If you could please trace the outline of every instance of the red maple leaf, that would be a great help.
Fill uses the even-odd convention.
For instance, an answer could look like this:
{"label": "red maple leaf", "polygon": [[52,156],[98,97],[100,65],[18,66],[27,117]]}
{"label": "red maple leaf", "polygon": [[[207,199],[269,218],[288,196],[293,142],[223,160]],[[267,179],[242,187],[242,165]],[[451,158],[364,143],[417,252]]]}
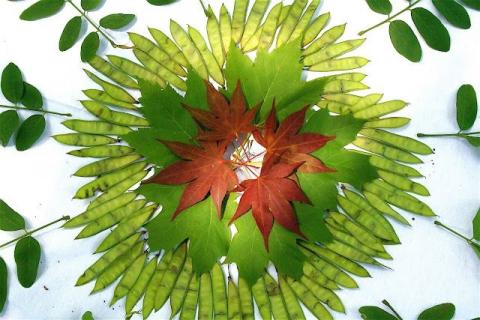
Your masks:
{"label": "red maple leaf", "polygon": [[224,159],[224,155],[226,148],[225,144],[218,144],[215,142],[205,142],[199,147],[187,144],[176,142],[163,142],[172,152],[183,159],[175,163],[160,171],[157,175],[145,182],[172,185],[188,183],[183,193],[178,206],[173,216],[174,219],[179,213],[204,199],[209,192],[215,204],[218,213],[221,218],[221,204],[227,192],[232,190],[238,185],[238,179],[232,168],[230,160]]}
{"label": "red maple leaf", "polygon": [[201,131],[197,138],[204,141],[226,141],[230,142],[234,139],[239,138],[242,134],[249,133],[254,129],[252,122],[257,112],[258,106],[247,111],[247,105],[241,87],[240,82],[238,82],[229,104],[226,98],[209,83],[207,81],[207,99],[210,111],[201,110],[196,108],[185,106],[190,112],[196,121],[206,129]]}
{"label": "red maple leaf", "polygon": [[299,133],[304,123],[305,115],[308,105],[299,111],[292,114],[282,121],[277,129],[276,113],[274,105],[264,125],[263,134],[256,129],[253,133],[255,140],[267,150],[263,162],[263,166],[270,166],[279,161],[292,164],[303,162],[303,164],[298,170],[302,172],[331,172],[335,170],[326,167],[324,163],[317,158],[308,154],[322,147],[328,142],[336,137],[326,136],[315,133]]}
{"label": "red maple leaf", "polygon": [[230,222],[231,223],[246,213],[251,208],[256,223],[264,239],[265,246],[268,251],[268,240],[273,224],[274,220],[287,229],[304,237],[299,228],[299,224],[290,201],[297,201],[309,203],[308,199],[295,181],[288,178],[302,163],[288,164],[283,163],[277,164],[271,167],[263,167],[260,176],[255,179],[244,180],[240,185],[240,189],[244,191],[236,211]]}

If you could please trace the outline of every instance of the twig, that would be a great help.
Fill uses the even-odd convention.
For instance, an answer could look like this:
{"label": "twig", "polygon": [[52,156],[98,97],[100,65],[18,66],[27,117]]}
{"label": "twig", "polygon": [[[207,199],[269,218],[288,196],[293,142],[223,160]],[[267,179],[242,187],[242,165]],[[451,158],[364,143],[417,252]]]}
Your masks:
{"label": "twig", "polygon": [[45,114],[51,114],[63,116],[68,117],[72,117],[72,114],[70,113],[62,113],[54,111],[50,111],[41,109],[32,109],[24,107],[16,106],[0,105],[0,108],[14,109],[17,110],[24,110],[33,112],[37,112]]}

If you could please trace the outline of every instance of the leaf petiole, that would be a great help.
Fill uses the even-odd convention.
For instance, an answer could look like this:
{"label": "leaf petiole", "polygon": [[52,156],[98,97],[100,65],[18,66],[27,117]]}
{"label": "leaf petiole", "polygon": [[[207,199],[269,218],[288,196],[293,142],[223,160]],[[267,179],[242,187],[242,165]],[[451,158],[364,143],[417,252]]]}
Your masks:
{"label": "leaf petiole", "polygon": [[366,29],[359,32],[358,35],[361,36],[372,30],[373,30],[387,23],[391,22],[391,21],[405,12],[410,10],[422,0],[417,0],[410,2],[410,4],[406,7],[395,14],[394,14],[390,16],[386,19]]}
{"label": "leaf petiole", "polygon": [[0,105],[0,108],[14,109],[17,110],[23,110],[41,113],[46,114],[51,114],[68,117],[72,117],[72,114],[70,113],[62,113],[54,111],[51,111],[39,109],[32,109],[24,107],[16,106]]}
{"label": "leaf petiole", "polygon": [[26,231],[23,235],[16,238],[0,245],[0,249],[1,248],[5,247],[22,239],[32,235],[35,233],[44,229],[61,221],[69,220],[71,218],[68,216],[64,216],[62,217],[57,219],[53,221],[35,229],[28,231]]}
{"label": "leaf petiole", "polygon": [[383,300],[382,303],[391,310],[394,314],[399,320],[403,320],[402,318],[393,307],[387,300]]}
{"label": "leaf petiole", "polygon": [[461,234],[455,230],[445,225],[439,221],[438,220],[434,222],[434,224],[439,226],[443,228],[461,238],[467,242],[467,243],[471,244],[475,243],[472,240]]}
{"label": "leaf petiole", "polygon": [[418,132],[417,137],[458,137],[463,137],[480,134],[480,132],[469,132],[467,133],[461,132],[457,133],[448,133],[430,134],[419,133]]}

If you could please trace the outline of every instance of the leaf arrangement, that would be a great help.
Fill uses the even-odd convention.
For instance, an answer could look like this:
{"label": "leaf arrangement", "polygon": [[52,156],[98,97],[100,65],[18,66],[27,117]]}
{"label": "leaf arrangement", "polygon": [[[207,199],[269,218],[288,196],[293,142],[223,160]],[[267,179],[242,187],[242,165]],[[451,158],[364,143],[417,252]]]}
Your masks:
{"label": "leaf arrangement", "polygon": [[[437,16],[429,10],[422,7],[418,7],[422,0],[409,1],[409,4],[404,8],[396,13],[392,13],[393,7],[390,0],[366,0],[369,7],[375,12],[384,15],[388,15],[388,18],[360,32],[359,35],[363,35],[383,25],[388,24],[391,43],[397,52],[412,62],[419,62],[422,57],[422,47],[418,38],[408,23],[403,20],[397,18],[407,12],[410,12],[411,19],[416,29],[427,45],[432,49],[443,52],[449,52],[451,44],[450,34],[443,23]],[[431,0],[438,14],[454,27],[462,29],[469,29],[471,25],[469,14],[466,7],[476,10],[480,10],[480,2],[476,0]]]}
{"label": "leaf arrangement", "polygon": [[105,16],[97,23],[89,17],[88,13],[101,7],[103,0],[81,0],[79,5],[73,0],[39,0],[22,12],[20,19],[27,21],[34,21],[50,17],[60,12],[67,4],[73,7],[77,11],[79,15],[72,18],[65,25],[60,37],[59,46],[59,51],[66,51],[73,47],[81,38],[82,26],[86,23],[92,26],[96,30],[87,34],[83,40],[81,47],[81,61],[88,62],[95,57],[100,46],[100,36],[104,38],[112,47],[126,49],[131,47],[116,43],[108,33],[107,31],[123,29],[132,23],[135,18],[134,14],[116,13]]}
{"label": "leaf arrangement", "polygon": [[[118,56],[108,56],[108,61],[98,57],[89,62],[98,74],[87,71],[88,76],[102,88],[83,91],[89,99],[81,102],[98,120],[92,121],[77,119],[64,121],[64,125],[75,132],[54,136],[58,142],[83,148],[71,151],[72,155],[99,159],[76,171],[75,176],[94,178],[77,191],[75,198],[92,200],[87,210],[66,223],[65,227],[84,227],[76,238],[85,238],[105,232],[105,237],[96,252],[103,255],[78,278],[77,286],[96,280],[93,292],[105,289],[118,279],[112,303],[124,298],[127,317],[143,297],[142,311],[144,319],[170,301],[172,316],[179,313],[182,320],[194,318],[197,308],[200,318],[252,318],[254,300],[263,318],[304,318],[301,303],[320,319],[333,319],[331,312],[344,312],[344,306],[333,290],[358,287],[353,276],[368,277],[369,273],[362,264],[383,266],[377,259],[391,259],[384,245],[398,244],[399,240],[387,216],[408,225],[407,221],[394,207],[425,216],[435,215],[429,207],[410,193],[427,196],[427,189],[413,180],[422,175],[409,165],[423,162],[414,154],[425,155],[433,153],[429,147],[413,139],[391,133],[387,129],[402,127],[410,121],[406,118],[384,116],[406,107],[406,103],[398,100],[381,102],[382,94],[357,95],[353,92],[368,88],[361,82],[366,76],[357,72],[337,73],[359,68],[369,61],[361,57],[343,56],[363,44],[363,39],[339,41],[345,30],[345,24],[325,30],[330,14],[313,17],[320,1],[296,1],[289,7],[280,3],[269,9],[269,1],[257,0],[248,12],[248,1],[236,0],[232,16],[223,5],[218,17],[207,7],[207,40],[192,26],[187,31],[174,21],[170,22],[172,39],[160,30],[149,29],[154,41],[138,34],[130,33],[137,62]],[[302,80],[303,70],[330,73],[309,81]],[[254,62],[245,53],[257,50]],[[232,175],[237,169],[250,176]],[[252,144],[264,149],[259,155]],[[349,148],[353,143],[361,152]]]}
{"label": "leaf arrangement", "polygon": [[[44,104],[42,95],[36,87],[24,81],[21,71],[15,64],[9,63],[3,70],[1,78],[1,90],[4,96],[13,105],[0,105],[0,108],[12,109],[7,111],[0,113],[0,142],[4,147],[8,145],[13,135],[15,135],[15,143],[17,151],[25,151],[34,145],[41,137],[45,129],[46,123],[44,114],[53,114],[70,117],[71,115],[52,111],[48,111],[43,109]],[[17,111],[25,111],[35,113],[23,121],[21,120]]]}
{"label": "leaf arrangement", "polygon": [[[44,226],[33,230],[27,231],[24,218],[2,200],[0,200],[0,230],[9,232],[25,230],[25,234],[0,245],[0,249],[16,242],[14,253],[14,257],[16,265],[18,282],[25,288],[30,288],[36,280],[37,276],[41,253],[41,247],[39,243],[32,235],[37,232],[60,221],[70,219],[67,217],[63,217]],[[8,286],[8,273],[7,266],[4,260],[0,256],[0,313],[3,309],[7,300]]]}
{"label": "leaf arrangement", "polygon": [[418,137],[452,137],[463,138],[471,145],[475,147],[480,147],[480,132],[475,132],[469,131],[475,123],[477,116],[478,107],[476,93],[472,85],[466,84],[458,88],[456,99],[456,116],[457,124],[459,128],[459,132],[453,133],[426,134],[422,133],[417,134]]}
{"label": "leaf arrangement", "polygon": [[[402,318],[396,310],[392,307],[388,301],[384,300],[381,302],[390,309],[392,313],[388,312],[381,308],[374,306],[364,306],[359,309],[362,319],[367,320],[402,320]],[[432,307],[425,310],[421,312],[417,318],[417,320],[450,320],[454,318],[455,312],[455,306],[450,303],[444,303]]]}

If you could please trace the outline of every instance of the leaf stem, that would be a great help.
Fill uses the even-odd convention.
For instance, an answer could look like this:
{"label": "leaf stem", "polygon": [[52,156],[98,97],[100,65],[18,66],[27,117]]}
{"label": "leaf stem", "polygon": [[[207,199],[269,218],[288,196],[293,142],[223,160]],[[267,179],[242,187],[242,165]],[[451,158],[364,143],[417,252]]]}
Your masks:
{"label": "leaf stem", "polygon": [[429,134],[419,133],[418,132],[417,137],[463,137],[473,135],[480,134],[480,132],[469,132],[467,133],[461,132],[457,133],[447,133]]}
{"label": "leaf stem", "polygon": [[28,111],[37,112],[45,114],[51,114],[68,117],[72,117],[72,114],[70,113],[62,113],[54,111],[42,110],[43,109],[36,110],[38,109],[32,109],[24,107],[16,106],[0,105],[0,108],[14,109],[17,110],[24,110]]}
{"label": "leaf stem", "polygon": [[402,318],[392,306],[387,300],[383,300],[382,303],[390,309],[399,320],[403,320]]}
{"label": "leaf stem", "polygon": [[465,236],[461,234],[455,230],[445,225],[441,222],[437,220],[438,221],[434,221],[434,224],[439,226],[454,234],[464,240],[468,243],[471,244],[473,243],[472,239],[470,239]]}
{"label": "leaf stem", "polygon": [[0,245],[0,248],[6,247],[7,246],[31,235],[48,227],[57,223],[61,221],[68,220],[71,218],[68,216],[64,216],[62,217],[57,219],[53,221],[35,229],[28,231],[23,235],[16,238]]}
{"label": "leaf stem", "polygon": [[66,0],[69,4],[73,6],[81,15],[83,17],[110,43],[112,47],[116,48],[127,49],[132,49],[132,47],[127,45],[121,45],[116,43],[105,31],[101,29],[101,27],[94,22],[86,13],[86,12],[79,7],[71,0]]}
{"label": "leaf stem", "polygon": [[395,14],[390,16],[386,19],[366,29],[359,32],[358,35],[361,36],[369,32],[370,31],[375,29],[385,24],[390,22],[395,18],[414,7],[416,5],[423,0],[416,0],[414,1],[413,1],[406,7]]}

